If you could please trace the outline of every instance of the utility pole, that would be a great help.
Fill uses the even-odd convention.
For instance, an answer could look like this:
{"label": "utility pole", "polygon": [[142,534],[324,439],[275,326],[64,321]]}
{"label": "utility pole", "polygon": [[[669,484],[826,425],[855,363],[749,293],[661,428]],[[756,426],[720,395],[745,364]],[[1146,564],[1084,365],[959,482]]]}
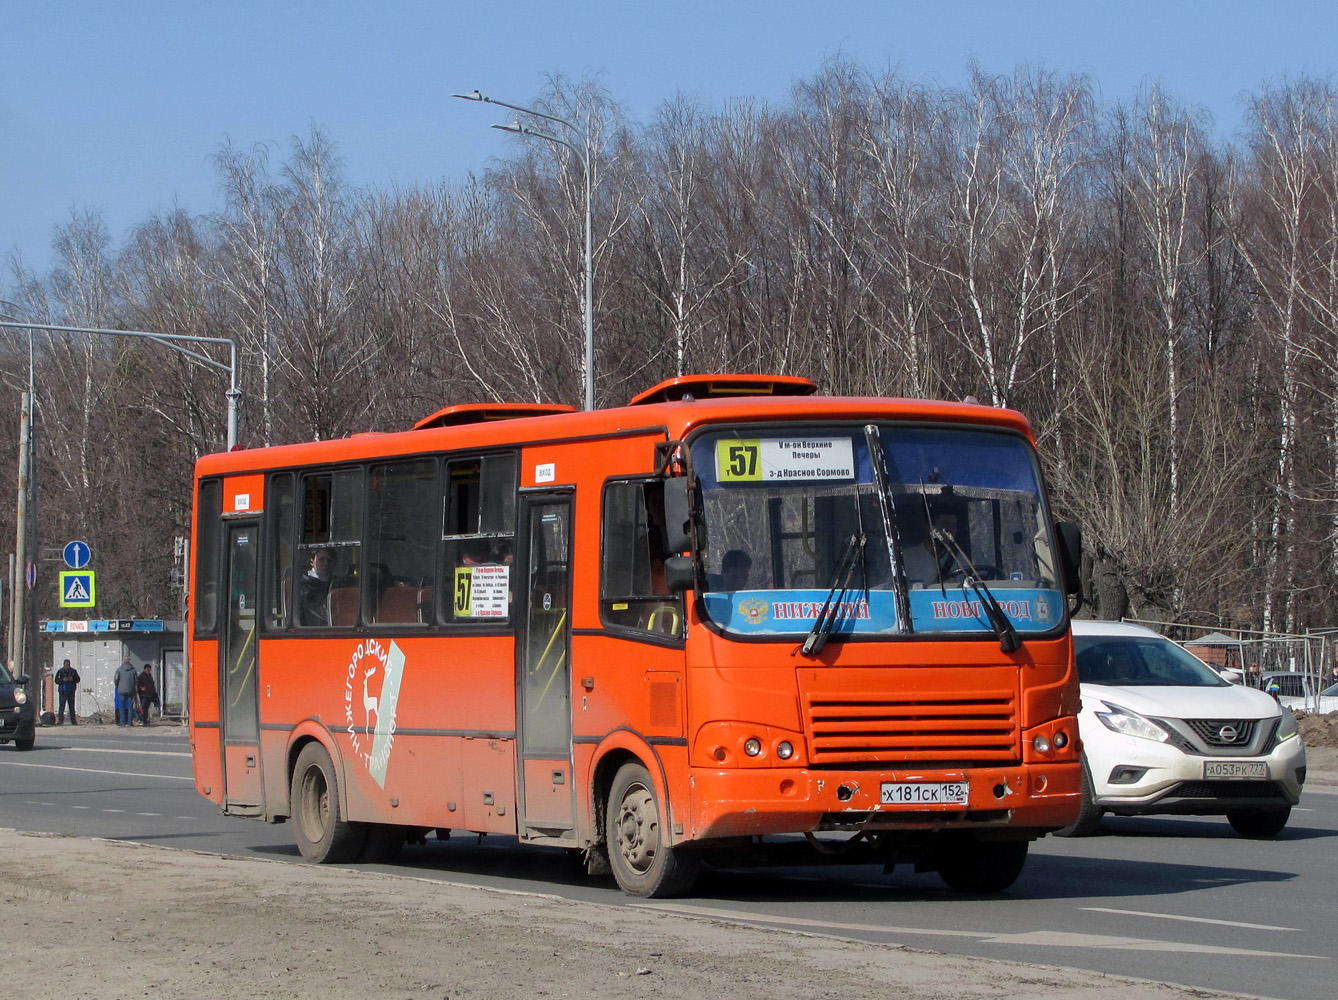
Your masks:
{"label": "utility pole", "polygon": [[[25,614],[27,590],[29,485],[30,473],[30,395],[26,391],[22,395],[17,501],[16,547],[15,556],[15,585],[13,589],[10,638],[11,662],[14,673],[21,675],[27,673]],[[40,683],[36,691],[30,690],[29,695],[34,698],[40,712]]]}

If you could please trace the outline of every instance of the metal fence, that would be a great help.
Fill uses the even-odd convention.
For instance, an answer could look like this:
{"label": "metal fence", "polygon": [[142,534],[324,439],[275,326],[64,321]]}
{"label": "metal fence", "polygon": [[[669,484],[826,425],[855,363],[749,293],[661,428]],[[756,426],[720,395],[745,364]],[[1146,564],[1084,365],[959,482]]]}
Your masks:
{"label": "metal fence", "polygon": [[1146,626],[1180,643],[1233,680],[1259,687],[1268,687],[1271,680],[1280,694],[1304,698],[1307,708],[1314,709],[1319,692],[1335,683],[1335,666],[1338,649],[1338,628],[1311,629],[1301,634],[1286,634],[1234,629],[1221,629],[1150,620],[1124,619],[1129,622]]}

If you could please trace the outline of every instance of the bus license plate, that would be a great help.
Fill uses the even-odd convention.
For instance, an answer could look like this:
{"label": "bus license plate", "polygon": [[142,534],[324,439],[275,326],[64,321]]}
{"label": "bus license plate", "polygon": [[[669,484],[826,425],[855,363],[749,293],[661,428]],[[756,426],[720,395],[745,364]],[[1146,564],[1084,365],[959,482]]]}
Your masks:
{"label": "bus license plate", "polygon": [[938,783],[922,782],[884,782],[881,786],[881,805],[953,805],[966,806],[968,802],[969,784],[963,781]]}
{"label": "bus license plate", "polygon": [[1263,761],[1205,761],[1204,766],[1204,779],[1265,779],[1269,778],[1267,763]]}

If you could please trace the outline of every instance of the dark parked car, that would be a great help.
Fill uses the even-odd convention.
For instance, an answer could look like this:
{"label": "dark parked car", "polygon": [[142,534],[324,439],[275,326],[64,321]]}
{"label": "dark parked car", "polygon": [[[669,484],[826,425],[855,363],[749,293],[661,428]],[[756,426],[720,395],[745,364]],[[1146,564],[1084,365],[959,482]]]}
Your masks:
{"label": "dark parked car", "polygon": [[7,744],[12,741],[16,749],[23,751],[32,749],[35,742],[35,706],[29,699],[25,688],[28,681],[26,676],[14,677],[4,664],[0,662],[0,744]]}

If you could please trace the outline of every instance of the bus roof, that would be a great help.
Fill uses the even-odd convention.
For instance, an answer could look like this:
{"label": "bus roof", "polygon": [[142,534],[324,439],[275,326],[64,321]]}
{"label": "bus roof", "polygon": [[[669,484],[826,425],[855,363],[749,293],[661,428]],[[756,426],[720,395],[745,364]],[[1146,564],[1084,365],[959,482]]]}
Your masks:
{"label": "bus roof", "polygon": [[[197,476],[363,460],[376,457],[491,448],[642,433],[677,439],[708,423],[736,424],[787,421],[876,421],[964,423],[1015,430],[1032,439],[1030,425],[1020,412],[976,404],[901,398],[768,395],[653,402],[581,413],[566,407],[519,404],[512,419],[500,419],[500,415],[462,422],[432,423],[433,417],[419,422],[418,429],[380,434],[360,434],[324,441],[239,450],[203,456],[197,464]],[[545,409],[545,415],[521,414],[524,408]],[[488,404],[483,408],[498,412],[499,404]]]}

